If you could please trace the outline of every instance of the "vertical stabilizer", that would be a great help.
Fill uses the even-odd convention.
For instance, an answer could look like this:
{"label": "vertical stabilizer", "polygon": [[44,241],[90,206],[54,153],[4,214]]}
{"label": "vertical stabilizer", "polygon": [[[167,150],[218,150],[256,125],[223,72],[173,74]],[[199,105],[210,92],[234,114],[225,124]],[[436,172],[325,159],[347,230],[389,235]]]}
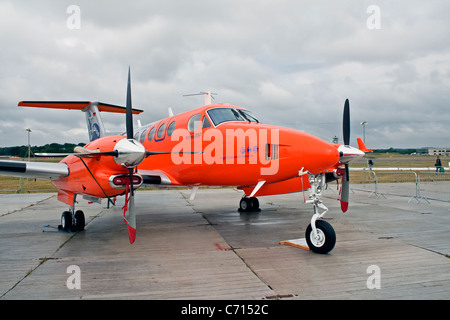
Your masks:
{"label": "vertical stabilizer", "polygon": [[98,107],[98,102],[94,102],[82,110],[86,115],[86,119],[88,130],[89,137],[90,141],[93,141],[97,139],[106,135],[105,130],[102,119],[101,119]]}

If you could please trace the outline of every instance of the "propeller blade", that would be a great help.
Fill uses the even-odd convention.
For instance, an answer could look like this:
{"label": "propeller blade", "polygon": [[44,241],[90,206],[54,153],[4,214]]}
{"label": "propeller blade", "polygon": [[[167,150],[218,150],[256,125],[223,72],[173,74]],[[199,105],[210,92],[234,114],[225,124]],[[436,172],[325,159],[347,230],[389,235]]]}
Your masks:
{"label": "propeller blade", "polygon": [[[127,219],[129,238],[130,244],[134,244],[136,237],[136,216],[134,200],[134,190],[133,183],[131,183],[130,184],[130,190],[129,205],[128,212],[129,210],[128,221]],[[133,168],[129,169],[130,179],[131,182],[133,181]]]}
{"label": "propeller blade", "polygon": [[117,157],[119,152],[115,151],[111,151],[101,152],[98,150],[91,150],[80,147],[76,147],[73,153],[35,153],[36,158],[37,157],[65,157],[71,155],[78,156],[76,157],[83,158],[90,158],[102,156],[113,156]]}
{"label": "propeller blade", "polygon": [[[349,170],[348,163],[345,163],[345,168],[344,175],[342,179],[341,200],[341,208],[343,212],[347,212],[349,201]],[[350,143],[350,112],[349,101],[347,98],[344,105],[343,118],[343,135],[344,145],[347,147]]]}
{"label": "propeller blade", "polygon": [[116,151],[109,151],[105,152],[100,152],[76,153],[72,154],[80,158],[93,158],[99,156],[112,156],[116,157],[118,156],[118,152]]}
{"label": "propeller blade", "polygon": [[[136,236],[136,216],[134,200],[133,174],[133,168],[129,168],[130,183],[129,190],[129,207],[124,209],[129,211],[128,218],[126,222],[128,226],[129,239],[131,244],[135,242]],[[130,68],[129,66],[128,75],[127,91],[126,102],[126,128],[127,138],[131,143],[133,139],[133,127],[132,108],[131,87],[131,83]],[[134,168],[134,162],[133,165]]]}
{"label": "propeller blade", "polygon": [[132,109],[131,88],[130,72],[130,68],[129,67],[128,74],[127,94],[126,101],[126,125],[127,139],[133,139],[133,128]]}
{"label": "propeller blade", "polygon": [[350,118],[349,101],[350,100],[346,99],[344,107],[343,118],[343,133],[344,145],[348,146],[350,143]]}
{"label": "propeller blade", "polygon": [[341,208],[343,212],[346,212],[348,208],[349,198],[349,175],[348,166],[346,163],[345,168],[344,175],[342,181],[341,198],[340,203],[341,201]]}
{"label": "propeller blade", "polygon": [[153,151],[149,151],[147,150],[146,152],[146,156],[158,155],[169,154],[203,154],[203,152],[201,151],[182,152],[167,152]]}

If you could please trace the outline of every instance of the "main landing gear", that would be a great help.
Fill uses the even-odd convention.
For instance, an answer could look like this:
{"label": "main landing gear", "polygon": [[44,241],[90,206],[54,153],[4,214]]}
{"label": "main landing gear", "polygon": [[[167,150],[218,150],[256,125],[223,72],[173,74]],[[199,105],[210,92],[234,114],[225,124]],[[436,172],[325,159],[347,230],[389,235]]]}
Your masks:
{"label": "main landing gear", "polygon": [[305,202],[308,203],[313,204],[314,214],[311,219],[311,223],[307,227],[305,234],[306,241],[311,251],[318,253],[326,254],[334,248],[336,241],[336,235],[332,226],[327,222],[323,220],[319,220],[324,216],[328,209],[321,201],[321,194],[326,182],[325,174],[314,175],[310,174],[309,179],[311,185],[309,199]]}
{"label": "main landing gear", "polygon": [[70,232],[80,231],[84,231],[85,223],[85,216],[83,211],[79,210],[75,211],[76,195],[74,195],[73,205],[70,207],[68,211],[64,211],[62,214],[61,219],[61,225],[58,226],[58,229],[66,231],[72,231]]}
{"label": "main landing gear", "polygon": [[240,200],[239,204],[239,208],[238,211],[241,212],[257,212],[261,211],[260,207],[259,206],[259,200],[255,197],[250,197],[250,198],[244,195],[244,197]]}

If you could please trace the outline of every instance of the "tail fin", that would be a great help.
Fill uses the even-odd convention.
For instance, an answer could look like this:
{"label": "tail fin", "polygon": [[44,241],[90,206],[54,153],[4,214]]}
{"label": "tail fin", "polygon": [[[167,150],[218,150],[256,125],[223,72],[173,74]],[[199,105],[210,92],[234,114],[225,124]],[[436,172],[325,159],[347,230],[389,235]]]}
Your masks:
{"label": "tail fin", "polygon": [[[59,109],[78,110],[86,113],[86,119],[90,141],[95,140],[106,135],[104,126],[101,118],[99,112],[126,113],[126,109],[125,107],[108,104],[100,102],[82,101],[22,101],[17,105],[19,106],[45,108]],[[133,114],[138,114],[144,111],[143,110],[133,109]]]}
{"label": "tail fin", "polygon": [[359,149],[364,152],[373,152],[372,150],[368,149],[367,148],[361,138],[357,138],[358,146]]}

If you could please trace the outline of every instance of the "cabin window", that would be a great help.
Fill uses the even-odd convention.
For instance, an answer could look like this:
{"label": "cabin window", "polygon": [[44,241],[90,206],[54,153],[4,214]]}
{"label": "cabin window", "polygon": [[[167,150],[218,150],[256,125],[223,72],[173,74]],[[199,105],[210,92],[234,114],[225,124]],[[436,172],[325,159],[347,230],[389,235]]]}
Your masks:
{"label": "cabin window", "polygon": [[169,126],[167,132],[168,136],[170,137],[173,133],[175,129],[176,125],[176,123],[174,120]]}
{"label": "cabin window", "polygon": [[188,129],[189,131],[193,131],[197,129],[198,129],[200,122],[201,116],[200,114],[196,114],[191,117],[188,122]]}
{"label": "cabin window", "polygon": [[155,127],[153,127],[149,132],[148,137],[148,141],[154,140],[153,139],[155,132]]}
{"label": "cabin window", "polygon": [[163,123],[159,128],[157,132],[157,137],[160,138],[158,139],[163,138],[164,134],[165,127],[165,123]]}
{"label": "cabin window", "polygon": [[147,130],[146,132],[145,130],[141,133],[139,141],[142,143],[144,142],[147,134]]}
{"label": "cabin window", "polygon": [[208,116],[204,116],[202,122],[202,129],[208,128],[212,126],[211,125],[207,117]]}

